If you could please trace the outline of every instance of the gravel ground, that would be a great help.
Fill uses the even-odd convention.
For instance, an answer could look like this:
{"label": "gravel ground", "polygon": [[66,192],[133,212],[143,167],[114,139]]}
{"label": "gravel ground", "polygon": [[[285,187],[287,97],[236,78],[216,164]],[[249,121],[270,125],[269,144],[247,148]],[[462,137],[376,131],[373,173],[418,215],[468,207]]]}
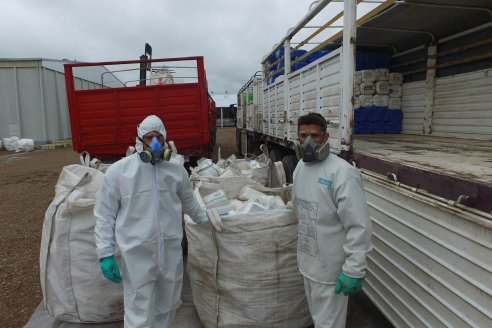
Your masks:
{"label": "gravel ground", "polygon": [[39,281],[39,250],[42,226],[45,212],[54,197],[54,187],[63,166],[78,162],[78,155],[69,148],[13,154],[5,151],[0,152],[0,247],[1,251],[0,274],[0,289],[2,293],[0,304],[0,320],[2,327],[21,327],[25,324],[40,302],[42,297]]}
{"label": "gravel ground", "polygon": [[[4,328],[13,328],[22,327],[29,319],[41,301],[42,295],[39,280],[39,252],[41,233],[45,212],[54,197],[54,188],[62,168],[67,165],[79,163],[79,156],[69,148],[50,150],[39,150],[27,153],[16,153],[0,151],[0,290],[2,291],[0,303],[0,326]],[[386,320],[361,292],[350,300],[347,327],[391,327]],[[235,135],[235,128],[220,128],[217,134],[217,144],[212,159],[217,161],[217,148],[221,147],[221,156],[225,158],[236,152]]]}

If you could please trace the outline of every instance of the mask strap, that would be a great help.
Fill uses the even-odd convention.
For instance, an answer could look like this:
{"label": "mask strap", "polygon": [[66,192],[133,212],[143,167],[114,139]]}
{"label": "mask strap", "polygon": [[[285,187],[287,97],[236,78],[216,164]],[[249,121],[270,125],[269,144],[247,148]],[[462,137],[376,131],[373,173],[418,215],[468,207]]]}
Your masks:
{"label": "mask strap", "polygon": [[138,140],[142,142],[144,144],[145,144],[144,140],[139,136],[137,135]]}

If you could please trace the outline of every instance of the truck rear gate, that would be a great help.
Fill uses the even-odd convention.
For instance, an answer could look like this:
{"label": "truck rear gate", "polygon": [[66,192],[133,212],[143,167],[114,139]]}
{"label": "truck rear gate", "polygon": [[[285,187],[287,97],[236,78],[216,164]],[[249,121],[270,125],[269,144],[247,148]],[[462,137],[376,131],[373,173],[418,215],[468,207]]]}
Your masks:
{"label": "truck rear gate", "polygon": [[[215,122],[211,119],[214,108],[212,99],[208,96],[203,57],[185,57],[149,60],[69,64],[65,64],[65,73],[73,143],[74,150],[78,152],[86,151],[95,155],[122,155],[126,153],[127,148],[135,143],[137,125],[148,115],[155,114],[163,120],[168,135],[167,139],[174,141],[179,152],[184,155],[203,156],[209,156],[211,151],[211,134],[215,129]],[[110,66],[146,63],[150,66],[157,63],[156,70],[161,69],[163,65],[175,64],[186,62],[186,66],[182,65],[177,68],[188,68],[186,76],[172,76],[175,82],[171,84],[158,84],[130,86],[125,82],[116,87],[108,87],[104,82],[105,76],[101,77],[100,89],[78,90],[73,81],[73,69],[89,68],[95,66]],[[114,75],[124,75],[128,70],[116,69]],[[166,66],[167,70],[174,66]]]}

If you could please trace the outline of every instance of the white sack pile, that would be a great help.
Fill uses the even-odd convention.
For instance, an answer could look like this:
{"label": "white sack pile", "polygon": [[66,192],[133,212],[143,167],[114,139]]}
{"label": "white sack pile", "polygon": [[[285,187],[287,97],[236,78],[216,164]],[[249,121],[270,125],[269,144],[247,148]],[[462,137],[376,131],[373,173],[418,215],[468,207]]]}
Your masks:
{"label": "white sack pile", "polygon": [[7,138],[3,138],[3,142],[4,146],[7,151],[15,151],[17,148],[17,142],[19,139],[19,138],[15,136],[13,137]]}
{"label": "white sack pile", "polygon": [[[7,138],[3,138],[3,146],[4,144],[6,150],[9,151],[14,151],[19,152],[23,151],[26,152],[34,150],[34,140],[32,139],[25,138],[19,139],[18,137],[14,136],[13,137]],[[0,142],[0,144],[0,150],[2,147]]]}
{"label": "white sack pile", "polygon": [[[308,327],[312,324],[304,291],[303,278],[299,271],[297,263],[297,220],[290,206],[291,194],[291,187],[268,188],[250,179],[243,177],[230,177],[202,181],[197,184],[196,193],[209,208],[215,208],[224,213],[214,225],[209,222],[198,225],[185,216],[186,232],[188,240],[188,269],[194,300],[198,314],[205,327]],[[221,231],[216,230],[218,225]]]}
{"label": "white sack pile", "polygon": [[191,169],[191,181],[205,181],[216,178],[220,179],[237,176],[242,177],[249,178],[265,186],[281,186],[286,183],[285,172],[281,161],[273,163],[265,153],[251,158],[243,159],[237,159],[234,154],[224,160],[220,156],[220,147],[219,149],[219,160],[215,164],[211,159],[203,158],[197,162],[197,167]]}

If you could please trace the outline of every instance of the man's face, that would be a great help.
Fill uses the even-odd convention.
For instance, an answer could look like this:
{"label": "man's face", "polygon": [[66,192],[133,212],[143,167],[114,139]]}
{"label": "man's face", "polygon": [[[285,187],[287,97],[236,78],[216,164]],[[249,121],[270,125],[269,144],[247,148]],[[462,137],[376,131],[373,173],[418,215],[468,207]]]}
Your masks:
{"label": "man's face", "polygon": [[299,126],[298,131],[298,139],[301,144],[303,144],[307,137],[310,136],[316,143],[320,144],[326,142],[328,139],[329,135],[328,133],[324,133],[322,132],[322,128],[320,126],[313,124],[309,124],[311,125],[303,125]]}
{"label": "man's face", "polygon": [[164,145],[165,140],[164,139],[163,135],[156,131],[151,131],[144,135],[142,139],[143,141],[143,148],[146,150],[152,141],[153,137],[156,137],[161,145]]}

